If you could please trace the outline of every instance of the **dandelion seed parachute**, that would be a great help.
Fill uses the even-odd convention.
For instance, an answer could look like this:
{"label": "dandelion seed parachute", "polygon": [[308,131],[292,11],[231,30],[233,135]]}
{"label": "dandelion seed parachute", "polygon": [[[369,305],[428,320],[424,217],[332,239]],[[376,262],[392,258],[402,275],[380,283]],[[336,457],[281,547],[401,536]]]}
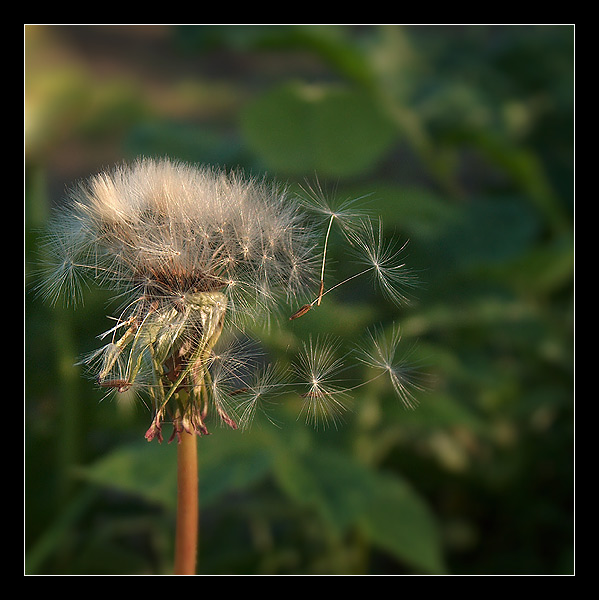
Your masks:
{"label": "dandelion seed parachute", "polygon": [[365,345],[356,348],[357,359],[380,374],[376,377],[387,376],[397,396],[407,408],[415,408],[417,402],[413,392],[423,389],[418,383],[418,372],[403,358],[397,356],[398,349],[401,339],[401,332],[399,327],[394,325],[389,333],[380,328],[376,328],[367,332],[367,340]]}
{"label": "dandelion seed parachute", "polygon": [[367,266],[376,284],[384,295],[392,302],[399,305],[408,303],[409,299],[405,292],[406,288],[415,285],[414,275],[400,258],[408,242],[399,247],[395,240],[388,240],[384,238],[382,220],[379,219],[377,230],[373,226],[372,221],[363,221],[359,230],[352,231],[351,238],[354,242],[354,248],[353,253],[359,262]]}
{"label": "dandelion seed parachute", "polygon": [[306,390],[301,395],[303,399],[302,411],[305,415],[306,421],[316,424],[321,423],[326,424],[330,422],[336,423],[341,416],[346,410],[347,395],[339,377],[345,366],[343,360],[338,357],[339,344],[331,338],[326,336],[322,336],[315,339],[310,338],[303,346],[302,351],[299,355],[297,362],[293,365],[293,369],[306,384]]}

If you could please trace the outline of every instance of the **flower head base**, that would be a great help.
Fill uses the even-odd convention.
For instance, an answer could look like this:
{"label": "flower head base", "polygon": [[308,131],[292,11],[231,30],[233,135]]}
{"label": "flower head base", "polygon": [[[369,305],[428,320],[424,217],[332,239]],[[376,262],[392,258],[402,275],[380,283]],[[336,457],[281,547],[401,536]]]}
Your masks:
{"label": "flower head base", "polygon": [[[267,324],[282,302],[295,303],[309,292],[313,300],[295,312],[290,319],[302,317],[341,283],[325,290],[324,281],[328,236],[334,223],[338,223],[354,250],[361,251],[368,266],[353,277],[372,272],[385,292],[393,301],[404,299],[396,286],[402,282],[403,266],[393,263],[395,257],[382,243],[382,228],[377,239],[364,214],[350,202],[333,211],[323,200],[312,203],[315,214],[326,217],[323,252],[317,249],[323,238],[309,218],[304,203],[276,185],[235,173],[164,160],[139,159],[130,166],[124,165],[91,178],[74,189],[69,203],[52,224],[46,255],[49,259],[43,294],[54,302],[64,293],[68,301],[78,301],[82,284],[89,280],[116,290],[123,303],[115,325],[100,337],[110,340],[84,360],[100,386],[111,391],[143,390],[153,401],[154,418],[145,438],[162,440],[162,423],[169,420],[174,424],[173,440],[184,432],[207,434],[206,418],[210,409],[230,428],[245,424],[262,403],[266,394],[280,387],[274,378],[276,369],[263,369],[263,381],[244,380],[236,375],[233,362],[225,366],[215,347],[224,329],[240,329],[249,324]],[[309,388],[305,395],[309,415],[339,413],[342,409],[342,392],[328,382],[339,365],[329,357],[318,356],[310,344],[300,372],[309,377]]]}

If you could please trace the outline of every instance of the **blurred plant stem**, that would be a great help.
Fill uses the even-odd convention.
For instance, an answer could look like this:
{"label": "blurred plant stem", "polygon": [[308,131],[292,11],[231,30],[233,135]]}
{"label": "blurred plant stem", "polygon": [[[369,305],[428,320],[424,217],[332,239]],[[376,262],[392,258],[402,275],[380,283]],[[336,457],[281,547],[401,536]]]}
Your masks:
{"label": "blurred plant stem", "polygon": [[[65,306],[57,306],[52,312],[52,321],[51,325],[53,344],[53,349],[50,354],[54,359],[58,375],[57,420],[56,452],[60,477],[57,488],[56,506],[62,506],[69,497],[73,486],[72,469],[80,464],[81,458],[80,440],[81,418],[78,396],[79,370],[73,366],[77,361],[77,353],[74,342],[72,313]],[[37,241],[33,233],[42,230],[48,217],[49,205],[46,173],[44,168],[34,163],[27,168],[26,225],[29,235],[28,241],[31,251],[35,250]]]}
{"label": "blurred plant stem", "polygon": [[427,130],[424,120],[417,110],[411,108],[409,99],[411,91],[409,83],[416,73],[426,68],[417,52],[412,46],[408,31],[404,26],[385,25],[379,27],[379,36],[376,43],[367,50],[356,45],[344,28],[310,27],[301,27],[296,33],[304,44],[308,45],[337,70],[372,97],[377,105],[381,107],[391,122],[404,137],[436,183],[451,199],[462,200],[464,193],[456,173],[456,153],[438,144]]}
{"label": "blurred plant stem", "polygon": [[199,516],[198,483],[197,435],[182,432],[178,446],[177,485],[177,506],[175,552],[175,560],[174,571],[176,575],[191,575],[196,573],[196,564],[198,537]]}
{"label": "blurred plant stem", "polygon": [[81,461],[80,435],[81,427],[81,416],[78,385],[80,373],[75,366],[77,354],[74,349],[72,326],[72,314],[64,307],[57,308],[54,312],[54,322],[55,358],[60,379],[59,420],[60,434],[57,438],[57,455],[59,460],[61,479],[57,499],[60,505],[69,496],[73,486],[72,472],[73,468],[80,465]]}

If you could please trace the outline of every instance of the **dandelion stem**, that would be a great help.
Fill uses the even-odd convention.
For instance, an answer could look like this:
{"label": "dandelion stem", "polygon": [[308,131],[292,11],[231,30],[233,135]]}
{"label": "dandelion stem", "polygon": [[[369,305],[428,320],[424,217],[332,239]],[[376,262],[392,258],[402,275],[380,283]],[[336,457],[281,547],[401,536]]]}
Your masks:
{"label": "dandelion stem", "polygon": [[336,284],[324,292],[324,284],[322,280],[321,283],[319,294],[312,302],[304,305],[288,318],[289,320],[293,320],[302,316],[311,310],[315,304],[319,307],[322,297],[332,291],[336,288],[374,269],[376,267],[370,267],[360,272],[355,274]]}
{"label": "dandelion stem", "polygon": [[[372,270],[375,267],[370,267],[365,269],[360,272],[355,274],[336,284],[330,288],[320,294],[319,298],[334,290],[336,288],[348,282],[353,279],[358,277]],[[318,298],[311,303],[314,304],[318,299]]]}
{"label": "dandelion stem", "polygon": [[335,216],[333,213],[329,221],[328,228],[326,233],[323,251],[323,258],[321,270],[320,284],[320,288],[318,297],[316,301],[319,307],[323,294],[324,288],[324,274],[328,241],[332,225]]}
{"label": "dandelion stem", "polygon": [[174,573],[178,575],[193,575],[196,571],[196,565],[199,528],[198,472],[197,451],[197,435],[183,431],[178,445],[177,482],[178,487],[177,496],[177,506]]}

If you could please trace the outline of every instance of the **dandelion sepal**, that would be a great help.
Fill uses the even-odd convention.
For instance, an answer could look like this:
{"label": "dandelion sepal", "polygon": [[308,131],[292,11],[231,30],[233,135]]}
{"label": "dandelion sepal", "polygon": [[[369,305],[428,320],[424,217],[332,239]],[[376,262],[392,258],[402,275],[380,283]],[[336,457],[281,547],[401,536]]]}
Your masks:
{"label": "dandelion sepal", "polygon": [[[187,389],[187,401],[178,404],[173,421],[176,437],[183,430],[204,435],[208,432],[203,418],[208,404],[206,379],[208,375],[207,366],[211,351],[221,335],[226,311],[226,296],[217,292],[196,293],[190,298],[189,312],[196,318],[192,320],[199,333],[199,339],[195,348],[187,348],[185,342],[174,354],[169,378],[170,386],[156,412],[156,417],[151,429],[157,426],[156,419],[162,419],[168,403],[178,392],[181,386]],[[234,425],[227,415],[217,409],[222,419],[232,426]],[[188,385],[184,386],[185,382],[189,377]]]}

